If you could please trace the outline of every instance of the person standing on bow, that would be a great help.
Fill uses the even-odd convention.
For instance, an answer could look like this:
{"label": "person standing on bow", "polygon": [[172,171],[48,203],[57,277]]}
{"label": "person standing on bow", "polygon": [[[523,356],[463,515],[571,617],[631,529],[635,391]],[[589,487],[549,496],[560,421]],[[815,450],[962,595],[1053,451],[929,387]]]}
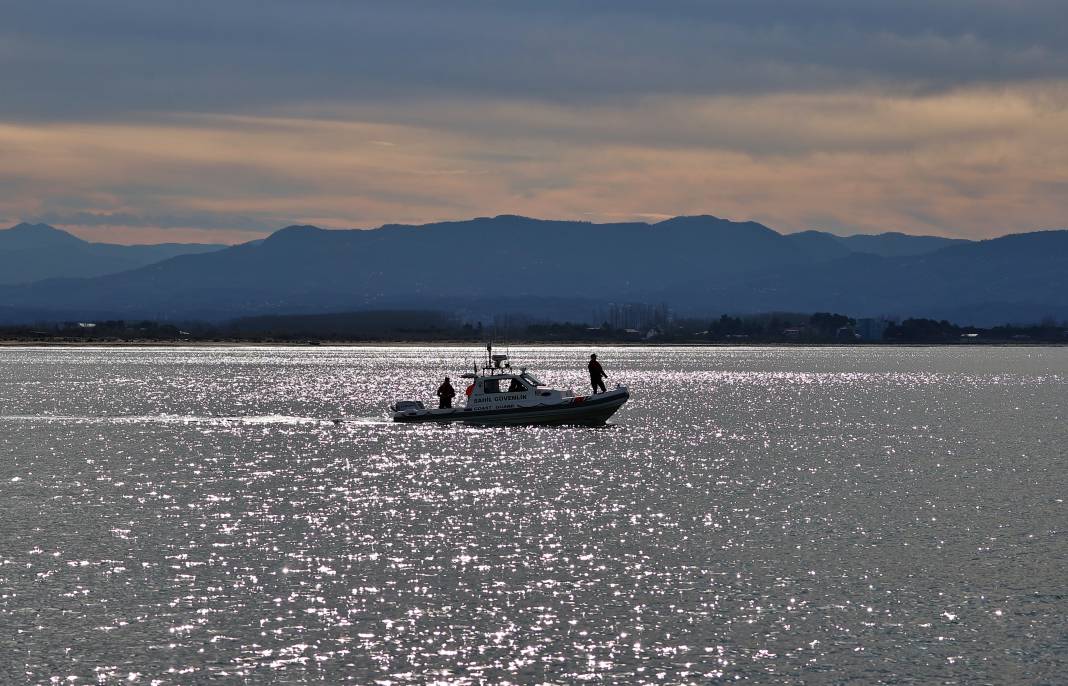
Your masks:
{"label": "person standing on bow", "polygon": [[439,387],[436,392],[436,393],[439,398],[439,409],[447,409],[452,407],[452,400],[456,394],[455,390],[451,384],[449,377],[446,376],[443,383]]}
{"label": "person standing on bow", "polygon": [[608,377],[600,363],[597,360],[597,354],[591,354],[588,366],[593,393],[596,394],[599,388],[602,393],[606,392],[606,388],[603,379]]}

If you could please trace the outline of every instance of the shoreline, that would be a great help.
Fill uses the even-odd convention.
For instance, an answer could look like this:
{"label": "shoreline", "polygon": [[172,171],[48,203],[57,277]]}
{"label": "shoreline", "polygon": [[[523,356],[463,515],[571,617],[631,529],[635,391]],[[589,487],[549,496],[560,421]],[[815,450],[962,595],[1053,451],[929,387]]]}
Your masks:
{"label": "shoreline", "polygon": [[[391,340],[349,340],[310,342],[302,341],[189,340],[151,340],[147,339],[97,340],[1,339],[0,348],[68,348],[91,347],[140,348],[243,348],[266,347],[312,348],[323,347],[391,347],[402,348],[407,347],[484,348],[486,343],[456,340],[405,341]],[[567,341],[512,341],[495,345],[513,347],[623,347],[646,348],[676,347],[699,348],[853,348],[908,347],[959,347],[964,348],[987,347],[1052,348],[1068,347],[1068,341],[1006,341],[1000,340],[957,342],[881,341],[838,343],[834,342],[784,342],[780,341],[722,342],[665,341],[657,342],[571,340]]]}

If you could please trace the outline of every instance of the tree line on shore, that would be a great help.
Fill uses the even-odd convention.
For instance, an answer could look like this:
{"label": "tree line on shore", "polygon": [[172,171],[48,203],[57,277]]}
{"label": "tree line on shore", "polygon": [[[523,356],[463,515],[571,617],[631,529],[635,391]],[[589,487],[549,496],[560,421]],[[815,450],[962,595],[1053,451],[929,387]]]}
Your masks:
{"label": "tree line on shore", "polygon": [[392,310],[308,315],[274,315],[242,318],[220,323],[141,320],[108,320],[85,322],[54,322],[0,327],[0,338],[11,341],[104,342],[143,341],[166,342],[275,342],[279,343],[449,341],[480,343],[489,340],[508,340],[512,342],[693,343],[723,344],[766,343],[891,343],[1068,342],[1068,322],[1045,321],[1034,325],[1005,325],[986,328],[962,326],[943,320],[912,318],[893,322],[880,320],[873,335],[869,320],[859,321],[844,314],[822,312],[810,314],[770,313],[740,316],[725,314],[713,319],[677,318],[646,329],[623,329],[604,324],[531,321],[521,316],[499,317],[488,323],[464,321],[448,312]]}

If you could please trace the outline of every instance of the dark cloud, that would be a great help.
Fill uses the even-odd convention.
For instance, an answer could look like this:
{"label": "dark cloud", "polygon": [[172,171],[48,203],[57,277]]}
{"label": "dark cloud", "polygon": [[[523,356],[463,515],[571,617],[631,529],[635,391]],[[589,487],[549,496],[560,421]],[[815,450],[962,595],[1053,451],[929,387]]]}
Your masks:
{"label": "dark cloud", "polygon": [[699,95],[832,89],[872,85],[913,91],[1068,76],[1068,49],[1063,38],[1068,25],[1063,0],[975,0],[863,2],[852,0],[709,2],[479,2],[254,1],[147,3],[134,0],[99,0],[89,3],[25,0],[6,5],[0,30],[0,90],[18,96],[0,100],[0,118],[77,118],[149,111],[233,111],[313,100],[359,103],[424,97],[525,98],[569,103],[663,94]]}

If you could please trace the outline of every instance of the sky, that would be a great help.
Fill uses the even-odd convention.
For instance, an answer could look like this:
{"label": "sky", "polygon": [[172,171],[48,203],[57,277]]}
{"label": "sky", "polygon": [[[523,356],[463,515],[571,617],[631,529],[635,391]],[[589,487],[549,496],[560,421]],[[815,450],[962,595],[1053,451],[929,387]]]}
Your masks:
{"label": "sky", "polygon": [[257,238],[294,222],[345,229],[505,214],[595,221],[654,220],[688,213],[758,221],[784,232],[817,229],[843,234],[891,231],[973,238],[1068,226],[1068,5],[1062,0],[818,0],[509,2],[485,1],[234,0],[151,2],[140,0],[3,0],[0,43],[0,227],[24,220],[49,222],[92,240],[128,243],[171,241],[238,242]]}

